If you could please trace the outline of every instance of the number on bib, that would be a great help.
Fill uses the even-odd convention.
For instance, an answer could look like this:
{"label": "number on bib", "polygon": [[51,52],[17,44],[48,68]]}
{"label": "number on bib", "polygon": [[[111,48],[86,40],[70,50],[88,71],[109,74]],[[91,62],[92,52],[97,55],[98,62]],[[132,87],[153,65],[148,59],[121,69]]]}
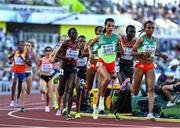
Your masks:
{"label": "number on bib", "polygon": [[108,44],[100,46],[102,47],[102,54],[106,55],[115,53],[115,44]]}

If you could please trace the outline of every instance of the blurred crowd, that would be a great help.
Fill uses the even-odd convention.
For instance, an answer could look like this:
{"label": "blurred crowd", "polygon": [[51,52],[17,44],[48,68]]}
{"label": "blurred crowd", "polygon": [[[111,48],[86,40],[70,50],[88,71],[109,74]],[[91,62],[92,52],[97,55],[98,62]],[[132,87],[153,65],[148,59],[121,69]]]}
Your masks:
{"label": "blurred crowd", "polygon": [[[118,14],[118,15],[126,13],[132,15],[134,19],[140,21],[142,24],[147,17],[152,20],[159,19],[169,19],[177,24],[180,24],[180,2],[177,0],[169,0],[165,1],[159,0],[150,0],[152,1],[146,0],[68,0],[68,3],[73,5],[71,6],[79,6],[80,9],[79,3],[83,4],[81,6],[85,7],[85,8],[82,13],[101,14]],[[67,2],[63,2],[63,0],[0,0],[0,3],[13,4],[35,5],[50,6],[60,6],[65,4]]]}

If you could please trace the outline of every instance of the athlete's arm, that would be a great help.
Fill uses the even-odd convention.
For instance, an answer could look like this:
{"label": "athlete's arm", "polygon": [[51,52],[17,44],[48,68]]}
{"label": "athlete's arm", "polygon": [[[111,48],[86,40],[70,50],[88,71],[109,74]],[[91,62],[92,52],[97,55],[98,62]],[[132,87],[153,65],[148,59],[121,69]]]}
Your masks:
{"label": "athlete's arm", "polygon": [[144,40],[142,37],[138,39],[137,40],[134,45],[132,49],[131,54],[133,56],[142,56],[144,54],[141,52],[137,52],[137,50],[140,45]]}
{"label": "athlete's arm", "polygon": [[158,56],[164,59],[165,60],[169,59],[168,58],[168,56],[160,52],[159,49],[160,43],[158,39],[157,43],[157,47],[155,52],[155,56]]}
{"label": "athlete's arm", "polygon": [[31,67],[32,65],[28,55],[28,52],[26,52],[25,56],[26,54],[25,59],[20,55],[19,56],[27,65]]}
{"label": "athlete's arm", "polygon": [[93,45],[97,42],[99,42],[99,36],[97,36],[97,37],[91,40],[88,46],[89,58],[93,58],[93,53],[91,49]]}
{"label": "athlete's arm", "polygon": [[120,47],[120,51],[121,55],[123,55],[125,50],[125,49],[122,42],[122,38],[119,36],[117,36],[118,43]]}
{"label": "athlete's arm", "polygon": [[39,57],[34,49],[32,49],[33,58],[37,66],[39,59]]}
{"label": "athlete's arm", "polygon": [[61,55],[61,53],[65,50],[66,46],[66,42],[67,41],[63,42],[61,46],[57,52],[55,56],[55,59],[59,59],[66,60],[68,59],[66,57]]}
{"label": "athlete's arm", "polygon": [[10,60],[14,57],[15,53],[14,51],[8,58]]}

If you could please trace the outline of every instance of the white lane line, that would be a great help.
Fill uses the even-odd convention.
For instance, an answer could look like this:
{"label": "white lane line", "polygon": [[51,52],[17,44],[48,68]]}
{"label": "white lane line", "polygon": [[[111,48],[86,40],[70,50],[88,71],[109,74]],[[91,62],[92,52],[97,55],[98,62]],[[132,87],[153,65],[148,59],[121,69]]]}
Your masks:
{"label": "white lane line", "polygon": [[[130,125],[120,124],[122,122],[119,122],[119,124],[114,124],[100,123],[84,122],[78,122],[71,120],[71,121],[55,120],[48,119],[38,118],[25,117],[19,116],[15,116],[17,115],[13,114],[17,112],[17,110],[15,110],[10,112],[9,111],[8,115],[15,118],[30,120],[37,121],[41,121],[52,122],[61,123],[65,123],[78,124],[87,126],[88,125],[99,125],[109,127],[107,126],[122,127],[138,127],[142,128],[140,127],[145,128],[143,127],[152,128],[157,128],[157,127],[151,126],[134,125]],[[35,107],[31,108],[26,108],[29,110],[33,110],[43,108],[41,107]],[[165,128],[163,127],[158,127],[159,128]]]}
{"label": "white lane line", "polygon": [[[24,119],[28,120],[41,121],[51,122],[64,123],[79,124],[88,126],[86,125],[90,124],[88,125],[94,125],[109,126],[117,126],[115,127],[122,126],[128,126],[131,127],[129,126],[133,127],[135,125],[128,125],[114,124],[110,124],[96,123],[82,122],[78,122],[70,120],[72,121],[68,121],[56,120],[46,119],[38,118],[24,117],[14,115],[13,113],[18,112],[15,110],[10,112],[9,111],[8,115],[15,118]],[[28,108],[28,110],[30,110],[39,109],[40,107],[36,108]]]}
{"label": "white lane line", "polygon": [[[12,108],[19,108],[21,106],[19,105],[15,105],[14,107],[10,107],[8,104],[8,106],[0,107],[0,110],[12,110]],[[27,103],[26,102],[25,107],[31,105],[43,105],[45,103],[41,102],[38,102],[34,103]]]}
{"label": "white lane line", "polygon": [[33,127],[31,126],[21,125],[17,125],[5,124],[0,124],[0,127],[3,127],[1,126],[6,127]]}

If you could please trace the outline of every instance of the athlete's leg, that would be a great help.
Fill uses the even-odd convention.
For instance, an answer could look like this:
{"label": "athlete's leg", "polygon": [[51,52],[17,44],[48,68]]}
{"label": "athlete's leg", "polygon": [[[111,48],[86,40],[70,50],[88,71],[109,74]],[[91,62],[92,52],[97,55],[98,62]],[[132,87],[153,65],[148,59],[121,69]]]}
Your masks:
{"label": "athlete's leg", "polygon": [[27,90],[27,91],[28,96],[31,92],[32,79],[32,74],[31,74],[26,78]]}
{"label": "athlete's leg", "polygon": [[70,88],[68,90],[68,109],[67,114],[70,114],[71,109],[72,105],[73,97],[73,90],[75,86],[75,83],[76,73],[71,73],[68,79],[69,81],[69,86]]}
{"label": "athlete's leg", "polygon": [[143,73],[141,69],[137,68],[135,68],[134,73],[134,81],[132,86],[130,86],[130,88],[131,92],[135,95],[138,95],[141,83],[143,77]]}
{"label": "athlete's leg", "polygon": [[155,79],[155,75],[154,68],[149,70],[145,73],[147,88],[148,86],[148,99],[149,109],[149,113],[152,113],[153,112],[154,100],[154,91]]}
{"label": "athlete's leg", "polygon": [[87,77],[87,91],[89,92],[92,88],[95,75],[96,71],[92,69],[88,68],[86,69]]}

